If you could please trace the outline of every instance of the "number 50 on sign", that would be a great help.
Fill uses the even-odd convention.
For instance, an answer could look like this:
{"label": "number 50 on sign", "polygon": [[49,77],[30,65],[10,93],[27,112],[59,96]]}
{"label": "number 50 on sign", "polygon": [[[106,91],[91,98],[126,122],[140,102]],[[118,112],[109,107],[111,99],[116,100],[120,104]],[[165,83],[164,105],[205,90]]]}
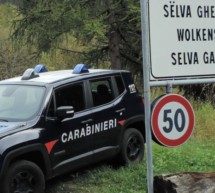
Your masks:
{"label": "number 50 on sign", "polygon": [[187,141],[191,135],[194,127],[195,122],[195,118],[193,109],[191,105],[188,100],[183,97],[179,95],[173,94],[169,94],[163,96],[156,100],[155,104],[153,107],[151,119],[151,123],[152,129],[154,136],[158,142],[165,146],[175,147],[180,145]]}

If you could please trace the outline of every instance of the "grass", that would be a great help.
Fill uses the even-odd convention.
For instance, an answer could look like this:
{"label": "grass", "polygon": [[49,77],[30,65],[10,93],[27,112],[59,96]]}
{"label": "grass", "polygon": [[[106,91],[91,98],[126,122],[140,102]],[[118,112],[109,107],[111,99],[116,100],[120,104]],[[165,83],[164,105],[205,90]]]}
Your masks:
{"label": "grass", "polygon": [[[83,171],[78,172],[72,175],[68,175],[57,179],[48,183],[47,193],[93,193],[146,193],[147,188],[146,185],[147,180],[146,171],[146,158],[142,163],[125,167],[115,168],[110,165],[106,164],[101,165],[96,167],[92,167]],[[204,143],[199,141],[191,140],[183,146],[176,148],[168,148],[157,145],[153,143],[153,151],[154,175],[183,172],[210,172],[215,171],[215,151],[213,142]]]}
{"label": "grass", "polygon": [[64,176],[64,177],[60,179],[56,179],[48,184],[47,193],[58,193],[63,192],[70,193],[68,192],[77,193],[137,193],[141,192],[145,189],[146,179],[146,166],[143,161],[141,164],[130,166],[128,167],[114,168],[110,165],[106,164],[102,165],[82,171],[73,175]]}
{"label": "grass", "polygon": [[154,150],[154,154],[155,174],[158,175],[164,173],[190,172],[210,172],[215,171],[215,154],[214,145],[212,142],[206,143],[208,142],[203,142],[191,140],[191,141],[180,147],[176,148],[168,148],[155,145]]}
{"label": "grass", "polygon": [[196,120],[195,129],[193,134],[193,138],[196,140],[204,140],[208,141],[209,140],[214,141],[215,139],[215,111],[213,106],[209,103],[202,103],[193,102],[193,104],[195,111]]}

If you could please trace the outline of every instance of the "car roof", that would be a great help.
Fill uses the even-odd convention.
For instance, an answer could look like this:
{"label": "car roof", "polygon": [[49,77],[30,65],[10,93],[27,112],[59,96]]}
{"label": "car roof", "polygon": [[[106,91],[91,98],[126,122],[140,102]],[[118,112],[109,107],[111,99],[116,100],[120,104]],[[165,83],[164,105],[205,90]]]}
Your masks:
{"label": "car roof", "polygon": [[47,72],[39,73],[39,76],[37,77],[26,80],[22,80],[22,76],[17,77],[4,80],[0,81],[0,84],[36,84],[41,85],[50,84],[73,78],[76,79],[94,77],[101,75],[109,75],[117,73],[127,72],[129,71],[121,70],[96,69],[89,69],[89,72],[85,73],[75,74],[73,74],[73,70],[67,70],[51,71]]}

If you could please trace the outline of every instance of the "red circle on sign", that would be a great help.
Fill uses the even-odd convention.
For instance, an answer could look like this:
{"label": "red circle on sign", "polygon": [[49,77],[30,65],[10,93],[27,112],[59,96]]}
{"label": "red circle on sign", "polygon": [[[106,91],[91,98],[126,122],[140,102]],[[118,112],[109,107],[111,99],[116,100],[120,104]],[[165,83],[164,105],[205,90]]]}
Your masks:
{"label": "red circle on sign", "polygon": [[[165,95],[158,100],[155,105],[153,109],[151,118],[151,122],[153,133],[157,140],[162,144],[166,146],[175,147],[180,145],[187,141],[191,135],[194,127],[195,119],[194,112],[192,107],[188,100],[181,96],[176,94],[167,94],[169,95]],[[176,102],[182,105],[186,110],[189,118],[188,127],[186,128],[186,132],[180,138],[176,139],[170,139],[163,135],[159,126],[159,122],[158,119],[161,109],[167,104],[171,102]]]}

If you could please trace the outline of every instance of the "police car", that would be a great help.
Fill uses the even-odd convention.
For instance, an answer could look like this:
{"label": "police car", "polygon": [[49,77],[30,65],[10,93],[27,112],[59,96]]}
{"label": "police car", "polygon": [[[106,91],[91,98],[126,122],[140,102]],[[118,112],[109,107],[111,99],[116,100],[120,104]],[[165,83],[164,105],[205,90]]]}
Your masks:
{"label": "police car", "polygon": [[132,79],[130,72],[123,70],[108,70],[88,69],[84,64],[79,64],[72,70],[66,70],[47,72],[45,65],[38,65],[33,69],[28,69],[24,72],[23,76],[0,81],[0,193],[43,193],[45,189],[45,181],[49,179],[69,171],[73,171],[79,168],[105,159],[116,158],[122,164],[136,163],[142,160],[144,155],[144,141],[145,137],[144,122],[144,106],[142,98],[139,96]]}

